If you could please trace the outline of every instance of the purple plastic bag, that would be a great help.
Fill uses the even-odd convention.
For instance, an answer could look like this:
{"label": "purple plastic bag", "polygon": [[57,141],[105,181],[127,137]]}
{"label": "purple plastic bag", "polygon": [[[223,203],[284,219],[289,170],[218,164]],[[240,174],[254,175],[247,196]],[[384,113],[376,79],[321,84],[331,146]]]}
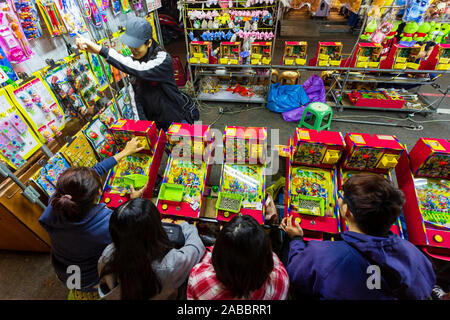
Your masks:
{"label": "purple plastic bag", "polygon": [[310,78],[303,83],[302,86],[306,93],[310,101],[307,105],[282,113],[283,119],[288,122],[295,121],[299,121],[301,118],[304,110],[309,103],[314,102],[319,102],[326,103],[325,92],[325,88],[322,79],[317,75],[313,74]]}

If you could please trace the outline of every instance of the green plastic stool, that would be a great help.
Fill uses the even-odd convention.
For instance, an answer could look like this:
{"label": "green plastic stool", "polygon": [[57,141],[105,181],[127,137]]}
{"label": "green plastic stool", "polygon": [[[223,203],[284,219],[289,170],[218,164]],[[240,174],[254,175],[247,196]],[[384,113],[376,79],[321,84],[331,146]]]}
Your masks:
{"label": "green plastic stool", "polygon": [[[325,130],[329,130],[330,128],[333,113],[331,107],[324,103],[318,102],[313,102],[308,105],[303,112],[301,119],[298,125],[299,128],[303,127],[304,128],[313,129],[318,131]],[[307,118],[308,120],[311,115],[314,119],[313,125],[306,122]],[[328,120],[326,120],[326,123],[322,125],[323,120],[328,116]]]}

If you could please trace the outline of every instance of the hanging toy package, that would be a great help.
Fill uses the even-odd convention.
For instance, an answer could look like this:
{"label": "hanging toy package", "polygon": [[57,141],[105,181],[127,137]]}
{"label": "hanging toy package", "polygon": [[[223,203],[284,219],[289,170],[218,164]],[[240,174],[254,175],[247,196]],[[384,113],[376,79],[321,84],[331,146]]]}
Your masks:
{"label": "hanging toy package", "polygon": [[113,14],[116,15],[118,15],[121,11],[121,1],[119,0],[111,0]]}
{"label": "hanging toy package", "polygon": [[29,46],[28,42],[22,29],[20,23],[11,6],[6,2],[0,2],[0,46],[3,50],[8,60],[12,63],[20,63],[30,58],[32,54],[32,52]]}
{"label": "hanging toy package", "polygon": [[37,5],[40,11],[42,16],[52,37],[61,35],[67,33],[67,30],[59,10],[54,1],[52,0],[37,0]]}
{"label": "hanging toy package", "polygon": [[67,25],[67,30],[70,36],[73,37],[87,33],[87,29],[83,21],[80,10],[74,1],[75,0],[62,0],[61,3],[62,5],[63,17],[66,27]]}
{"label": "hanging toy package", "polygon": [[131,7],[129,1],[130,0],[121,0],[122,10],[123,8],[123,14],[126,14],[130,12],[131,11]]}
{"label": "hanging toy package", "polygon": [[40,27],[40,22],[36,8],[34,3],[30,0],[16,0],[12,1],[10,0],[9,3],[12,8],[12,2],[14,2],[14,10],[19,19],[26,38],[30,40],[39,38],[42,34]]}

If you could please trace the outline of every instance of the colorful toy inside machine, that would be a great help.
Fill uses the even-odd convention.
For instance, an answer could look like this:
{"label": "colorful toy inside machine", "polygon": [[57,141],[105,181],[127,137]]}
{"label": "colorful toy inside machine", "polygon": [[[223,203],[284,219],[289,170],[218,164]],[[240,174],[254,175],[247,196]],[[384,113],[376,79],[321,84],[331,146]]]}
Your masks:
{"label": "colorful toy inside machine", "polygon": [[56,98],[51,91],[47,84],[42,79],[38,73],[35,73],[32,79],[16,88],[8,85],[7,89],[16,104],[22,111],[24,115],[29,121],[33,128],[38,132],[40,137],[43,142],[52,141],[55,136],[61,136],[61,131],[65,125],[65,119],[63,111],[59,105]]}
{"label": "colorful toy inside machine", "polygon": [[210,130],[210,127],[205,125],[192,125],[175,123],[170,126],[167,132],[168,139],[171,151],[164,175],[158,198],[157,207],[162,214],[181,216],[191,218],[199,218],[204,208],[204,195],[212,161],[213,143],[214,138]]}
{"label": "colorful toy inside machine", "polygon": [[[389,135],[372,135],[364,133],[347,133],[345,137],[346,149],[340,166],[339,187],[341,189],[343,185],[350,176],[361,173],[368,174],[379,174],[385,177],[386,179],[391,180],[390,171],[396,167],[400,158],[405,151],[405,147],[398,140],[395,136]],[[396,222],[390,229],[399,236],[403,236],[403,232],[398,218]],[[341,217],[341,224],[346,227],[345,222]]]}
{"label": "colorful toy inside machine", "polygon": [[210,59],[212,46],[212,43],[208,41],[193,41],[189,44],[190,48],[190,53],[189,62],[191,63],[195,63],[208,64]]}
{"label": "colorful toy inside machine", "polygon": [[219,190],[219,197],[216,205],[217,219],[220,221],[229,221],[237,214],[246,215],[250,215],[256,219],[260,224],[264,224],[265,179],[265,175],[264,171],[266,163],[267,142],[267,129],[254,127],[233,127],[227,126],[225,129],[225,160],[222,166],[221,179]]}
{"label": "colorful toy inside machine", "polygon": [[0,158],[4,159],[9,165],[15,169],[21,167],[30,156],[42,145],[37,136],[28,127],[19,112],[14,108],[12,103],[8,98],[4,89],[0,90]]}
{"label": "colorful toy inside machine", "polygon": [[251,53],[250,60],[252,65],[268,65],[271,63],[272,55],[272,42],[253,42],[251,46]]}
{"label": "colorful toy inside machine", "polygon": [[111,135],[108,131],[108,127],[103,123],[100,117],[95,117],[93,121],[84,128],[83,131],[87,138],[98,155],[99,159],[103,159],[107,157],[113,156],[116,150],[116,143]]}
{"label": "colorful toy inside machine", "polygon": [[241,58],[240,56],[241,44],[240,42],[221,42],[220,45],[220,56],[219,63],[222,64],[231,64],[235,65],[240,64]]}
{"label": "colorful toy inside machine", "polygon": [[147,186],[143,194],[144,198],[151,199],[166,140],[164,132],[159,133],[154,122],[148,121],[138,121],[126,119],[120,119],[108,129],[117,145],[119,151],[123,149],[128,141],[135,137],[139,137],[141,146],[145,148],[138,153],[128,156],[120,161],[109,173],[101,200],[109,207],[114,208],[119,206],[129,199],[130,185],[137,189]]}
{"label": "colorful toy inside machine", "polygon": [[435,258],[450,261],[450,141],[443,139],[420,138],[408,155],[403,155],[396,169],[396,174],[399,187],[405,195],[406,200],[403,208],[409,240],[416,245],[423,247],[426,252]]}
{"label": "colorful toy inside machine", "polygon": [[284,52],[282,62],[283,65],[296,65],[301,66],[305,65],[307,57],[307,42],[301,41],[297,42],[289,41],[285,41]]}
{"label": "colorful toy inside machine", "polygon": [[14,4],[10,2],[5,1],[0,3],[0,45],[9,61],[12,63],[20,63],[30,58],[32,54],[32,52],[17,16],[15,14],[13,8]]}
{"label": "colorful toy inside machine", "polygon": [[342,48],[343,46],[341,42],[319,42],[317,52],[317,66],[340,66],[341,60]]}
{"label": "colorful toy inside machine", "polygon": [[334,234],[340,232],[337,202],[337,164],[344,150],[344,142],[339,132],[313,130],[297,128],[294,137],[290,139],[290,153],[286,160],[287,170],[285,201],[285,215],[294,217],[306,231],[305,235],[309,238],[322,240],[324,233]]}

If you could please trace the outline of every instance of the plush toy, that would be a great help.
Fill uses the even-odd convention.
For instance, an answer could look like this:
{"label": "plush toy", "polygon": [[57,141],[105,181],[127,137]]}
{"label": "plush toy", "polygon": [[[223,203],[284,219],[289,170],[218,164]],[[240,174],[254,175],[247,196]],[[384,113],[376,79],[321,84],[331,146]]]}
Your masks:
{"label": "plush toy", "polygon": [[413,38],[414,34],[418,31],[419,27],[419,25],[417,22],[414,21],[406,23],[403,32],[401,36],[400,42],[405,45],[413,44]]}
{"label": "plush toy", "polygon": [[440,43],[445,43],[445,39],[446,39],[450,31],[450,24],[448,23],[443,23],[441,26],[440,31],[440,35],[437,37],[435,42]]}
{"label": "plush toy", "polygon": [[436,41],[436,37],[437,39],[440,35],[441,36],[440,31],[442,24],[443,23],[437,23],[433,21],[431,23],[430,21],[431,28],[426,38],[425,37],[425,41]]}
{"label": "plush toy", "polygon": [[361,40],[369,40],[369,39],[373,32],[375,32],[377,28],[377,24],[375,19],[371,19],[371,20],[367,25],[365,29],[364,35],[363,33],[361,36]]}
{"label": "plush toy", "polygon": [[403,21],[407,22],[411,22],[414,21],[420,24],[421,23],[423,22],[425,12],[426,12],[429,6],[431,1],[429,0],[408,0],[407,2],[407,6],[403,17]]}
{"label": "plush toy", "polygon": [[388,22],[384,22],[372,35],[369,40],[375,43],[381,44],[384,40],[385,39],[387,34],[389,34],[393,27],[393,25],[392,24]]}
{"label": "plush toy", "polygon": [[425,41],[425,39],[427,35],[431,29],[431,24],[428,22],[423,22],[419,27],[416,33],[414,34],[413,39],[413,40],[418,41]]}
{"label": "plush toy", "polygon": [[393,26],[392,30],[386,35],[385,39],[389,40],[393,38],[394,38],[397,33],[398,28],[401,23],[401,21],[392,21],[390,22]]}

